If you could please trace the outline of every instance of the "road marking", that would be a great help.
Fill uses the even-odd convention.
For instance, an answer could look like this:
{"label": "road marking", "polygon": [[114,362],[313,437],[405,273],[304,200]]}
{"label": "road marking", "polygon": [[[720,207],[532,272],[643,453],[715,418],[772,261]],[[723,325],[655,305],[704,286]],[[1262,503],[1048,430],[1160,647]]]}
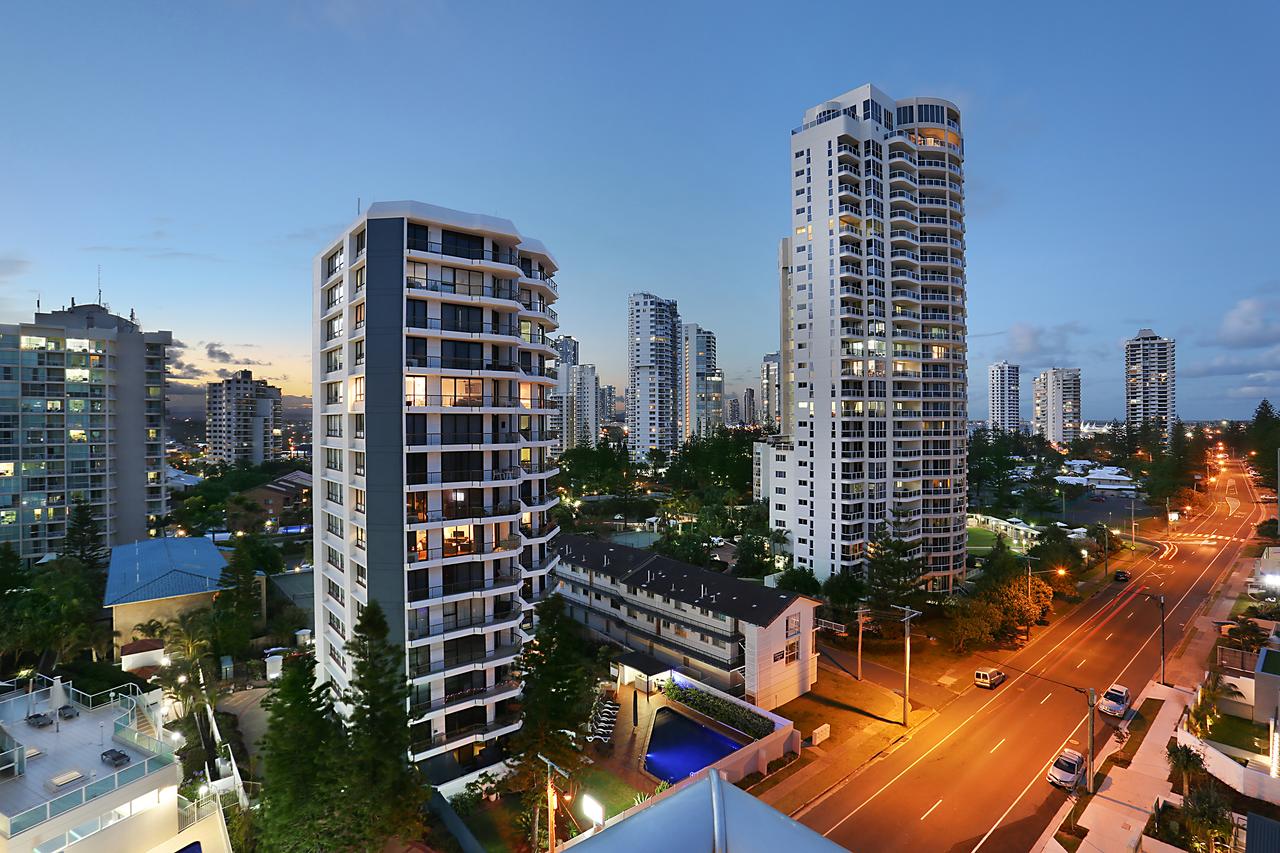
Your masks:
{"label": "road marking", "polygon": [[1086,659],[1082,659],[1077,665],[1076,667],[1077,669],[1081,667],[1086,661]]}
{"label": "road marking", "polygon": [[1126,619],[1133,618],[1131,617],[1135,614],[1134,613],[1132,610],[1126,617]]}
{"label": "road marking", "polygon": [[1039,704],[1042,705],[1052,696],[1052,692],[1050,692],[1041,700]]}
{"label": "road marking", "polygon": [[1008,738],[1002,738],[989,752],[989,754],[993,754]]}
{"label": "road marking", "polygon": [[1105,641],[1109,641],[1114,634],[1114,632],[1108,634],[1104,640]]}
{"label": "road marking", "polygon": [[942,799],[940,798],[934,805],[921,816],[920,821],[922,821],[930,815],[941,803]]}

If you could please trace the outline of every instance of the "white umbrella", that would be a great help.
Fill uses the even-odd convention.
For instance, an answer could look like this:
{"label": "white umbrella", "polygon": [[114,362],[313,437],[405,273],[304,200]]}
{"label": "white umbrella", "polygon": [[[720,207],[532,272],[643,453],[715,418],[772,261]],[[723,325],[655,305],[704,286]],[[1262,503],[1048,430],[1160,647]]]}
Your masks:
{"label": "white umbrella", "polygon": [[49,699],[50,710],[55,711],[68,703],[66,691],[61,676],[54,676]]}

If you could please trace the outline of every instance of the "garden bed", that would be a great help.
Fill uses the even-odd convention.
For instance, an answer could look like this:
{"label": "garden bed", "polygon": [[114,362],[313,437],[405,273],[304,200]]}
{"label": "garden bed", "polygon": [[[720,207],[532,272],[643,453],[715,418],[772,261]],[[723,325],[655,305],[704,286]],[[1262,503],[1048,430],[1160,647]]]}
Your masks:
{"label": "garden bed", "polygon": [[679,686],[673,682],[668,682],[664,691],[666,698],[684,705],[755,739],[763,738],[774,732],[774,721],[740,705],[696,688]]}
{"label": "garden bed", "polygon": [[1265,755],[1265,747],[1269,734],[1268,727],[1234,715],[1224,713],[1213,724],[1207,739],[1246,751]]}

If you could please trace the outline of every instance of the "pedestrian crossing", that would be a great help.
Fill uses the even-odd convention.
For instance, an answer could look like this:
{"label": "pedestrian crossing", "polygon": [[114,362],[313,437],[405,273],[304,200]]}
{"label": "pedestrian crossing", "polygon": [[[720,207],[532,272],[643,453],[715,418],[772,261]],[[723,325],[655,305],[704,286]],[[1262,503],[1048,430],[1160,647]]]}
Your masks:
{"label": "pedestrian crossing", "polygon": [[1164,541],[1174,542],[1176,541],[1185,542],[1189,541],[1206,542],[1212,541],[1221,542],[1234,542],[1241,543],[1250,541],[1247,537],[1230,536],[1221,534],[1193,533],[1174,533],[1170,538]]}

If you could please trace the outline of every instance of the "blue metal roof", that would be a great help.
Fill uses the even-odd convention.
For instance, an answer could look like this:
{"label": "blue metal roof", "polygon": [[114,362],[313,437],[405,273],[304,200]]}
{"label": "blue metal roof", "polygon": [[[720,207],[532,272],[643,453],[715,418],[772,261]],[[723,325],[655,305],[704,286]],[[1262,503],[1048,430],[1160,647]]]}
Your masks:
{"label": "blue metal roof", "polygon": [[201,537],[149,539],[112,548],[104,601],[106,606],[111,606],[212,591],[216,590],[226,561],[212,540]]}

